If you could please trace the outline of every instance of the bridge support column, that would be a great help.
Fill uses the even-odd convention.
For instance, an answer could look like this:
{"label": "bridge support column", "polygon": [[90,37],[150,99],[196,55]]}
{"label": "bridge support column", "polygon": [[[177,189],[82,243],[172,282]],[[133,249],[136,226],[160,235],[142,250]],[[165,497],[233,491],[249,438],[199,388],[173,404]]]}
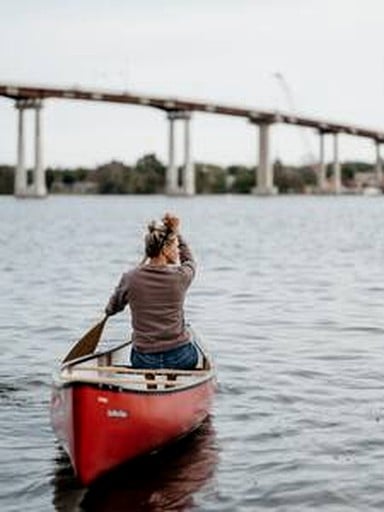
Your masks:
{"label": "bridge support column", "polygon": [[319,135],[320,139],[320,144],[318,174],[318,186],[319,192],[325,192],[326,190],[326,176],[325,153],[325,133],[320,131]]}
{"label": "bridge support column", "polygon": [[378,140],[376,140],[376,167],[375,165],[376,181],[377,187],[381,188],[383,185],[383,172],[382,161],[380,151],[380,146],[381,142]]}
{"label": "bridge support column", "polygon": [[175,119],[174,112],[168,112],[169,128],[169,152],[168,167],[166,173],[166,193],[170,195],[176,194],[178,190],[178,178],[177,169],[175,163],[175,125],[174,127]]}
{"label": "bridge support column", "polygon": [[270,154],[269,133],[270,123],[265,122],[258,124],[259,128],[259,159],[256,176],[257,186],[252,189],[252,193],[258,195],[276,195],[278,191],[273,182],[273,168],[270,162]]}
{"label": "bridge support column", "polygon": [[[17,161],[15,179],[14,193],[16,197],[45,197],[47,194],[45,179],[45,173],[42,162],[41,116],[42,101],[37,98],[32,100],[18,100],[16,103],[16,108],[19,112],[18,119]],[[29,185],[25,163],[25,141],[24,118],[24,111],[27,109],[35,109],[35,127],[34,134],[35,138],[34,145],[35,156],[33,174],[33,183]]]}
{"label": "bridge support column", "polygon": [[333,171],[334,189],[334,193],[339,195],[342,191],[341,167],[340,165],[339,158],[338,135],[337,131],[333,134],[334,140],[334,154]]}
{"label": "bridge support column", "polygon": [[45,171],[43,167],[42,152],[42,141],[41,118],[41,110],[43,106],[42,101],[36,101],[34,106],[35,112],[35,157],[34,180],[34,188],[33,193],[34,197],[44,197],[47,195],[47,191],[45,179]]}
{"label": "bridge support column", "polygon": [[190,125],[191,113],[185,113],[184,122],[184,160],[182,185],[183,193],[188,196],[193,196],[195,193],[195,180],[194,167],[191,161],[190,156],[190,140],[191,142],[190,133]]}
{"label": "bridge support column", "polygon": [[24,114],[25,106],[23,101],[17,101],[15,106],[18,111],[18,120],[17,143],[17,162],[15,174],[14,187],[14,195],[17,197],[25,197],[27,194],[27,174],[25,166],[25,156],[24,123]]}
{"label": "bridge support column", "polygon": [[[195,194],[195,182],[194,167],[190,157],[190,122],[191,116],[190,112],[180,111],[168,111],[168,118],[170,123],[169,134],[169,156],[168,167],[166,173],[166,193],[169,195],[186,195],[191,196]],[[179,184],[178,169],[176,164],[175,145],[175,121],[182,120],[184,121],[184,158],[182,172],[181,187]]]}

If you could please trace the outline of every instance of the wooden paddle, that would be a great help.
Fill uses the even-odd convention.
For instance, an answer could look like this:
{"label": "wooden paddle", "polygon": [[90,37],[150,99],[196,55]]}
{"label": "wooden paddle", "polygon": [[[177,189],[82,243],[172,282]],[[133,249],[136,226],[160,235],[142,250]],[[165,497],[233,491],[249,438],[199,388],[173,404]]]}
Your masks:
{"label": "wooden paddle", "polygon": [[76,343],[65,357],[61,363],[65,363],[88,354],[93,353],[99,341],[104,328],[106,322],[108,318],[107,314],[102,320],[95,325],[78,341]]}

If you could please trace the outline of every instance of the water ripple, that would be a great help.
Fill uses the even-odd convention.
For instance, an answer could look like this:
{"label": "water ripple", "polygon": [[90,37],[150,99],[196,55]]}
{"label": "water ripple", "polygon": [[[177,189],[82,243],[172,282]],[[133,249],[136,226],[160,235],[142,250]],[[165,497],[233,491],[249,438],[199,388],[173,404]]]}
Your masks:
{"label": "water ripple", "polygon": [[[29,509],[38,512],[137,510],[261,511],[320,510],[330,512],[383,510],[384,502],[382,479],[384,406],[383,402],[384,362],[383,339],[384,332],[382,271],[384,202],[359,198],[291,197],[274,199],[247,197],[199,197],[195,199],[144,197],[52,197],[45,202],[0,198],[2,256],[0,274],[4,290],[0,313],[3,362],[0,372],[0,501],[7,512]],[[218,375],[218,391],[211,421],[197,436],[159,457],[124,469],[91,489],[80,488],[67,459],[55,444],[48,416],[51,372],[64,353],[98,317],[121,272],[140,260],[141,227],[148,218],[159,216],[166,209],[175,209],[180,215],[200,266],[186,303],[186,314],[215,356]],[[128,323],[122,316],[111,322],[103,344],[109,346],[127,335]]]}

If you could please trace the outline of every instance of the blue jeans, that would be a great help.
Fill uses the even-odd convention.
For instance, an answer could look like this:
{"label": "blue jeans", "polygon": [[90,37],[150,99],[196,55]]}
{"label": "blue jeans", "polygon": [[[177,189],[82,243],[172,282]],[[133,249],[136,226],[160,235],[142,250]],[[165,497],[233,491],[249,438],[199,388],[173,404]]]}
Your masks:
{"label": "blue jeans", "polygon": [[198,360],[198,352],[194,343],[190,342],[177,348],[162,352],[152,353],[142,353],[133,348],[131,351],[131,363],[133,368],[156,369],[166,368],[173,369],[184,369],[188,370],[196,367]]}

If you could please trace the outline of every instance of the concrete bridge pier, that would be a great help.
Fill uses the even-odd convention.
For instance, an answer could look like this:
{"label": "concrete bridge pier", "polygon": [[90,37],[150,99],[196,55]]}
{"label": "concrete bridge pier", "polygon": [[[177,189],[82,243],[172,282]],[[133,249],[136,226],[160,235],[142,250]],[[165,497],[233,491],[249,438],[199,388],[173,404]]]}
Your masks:
{"label": "concrete bridge pier", "polygon": [[[31,100],[18,100],[15,105],[18,112],[18,124],[17,157],[17,161],[15,177],[14,193],[16,197],[45,197],[47,194],[45,179],[45,171],[43,167],[42,156],[42,143],[41,120],[41,110],[43,106],[42,100],[36,99]],[[24,111],[27,109],[35,109],[34,150],[35,154],[33,174],[33,180],[32,184],[28,184],[28,178],[25,163],[25,140]]]}
{"label": "concrete bridge pier", "polygon": [[175,128],[174,123],[175,121],[174,112],[168,112],[169,128],[169,148],[168,166],[166,172],[166,193],[170,195],[177,194],[178,188],[178,177],[177,168],[175,162]]}
{"label": "concrete bridge pier", "polygon": [[270,127],[270,123],[266,122],[256,122],[251,120],[251,124],[257,124],[259,132],[259,160],[256,173],[256,178],[257,186],[252,189],[252,193],[256,195],[261,195],[265,196],[278,194],[278,190],[274,185],[273,178],[274,180],[273,172],[273,168],[270,161],[270,135],[269,131]]}
{"label": "concrete bridge pier", "polygon": [[318,178],[318,186],[319,192],[323,193],[327,190],[326,183],[326,175],[325,152],[325,132],[321,131],[319,133],[319,139],[320,143],[319,150],[319,155]]}
{"label": "concrete bridge pier", "polygon": [[377,187],[381,188],[383,185],[383,170],[380,149],[381,142],[378,140],[376,140],[376,167],[375,165],[376,181]]}
{"label": "concrete bridge pier", "polygon": [[190,122],[191,113],[186,112],[184,119],[184,162],[182,178],[182,188],[184,195],[191,196],[195,195],[195,179],[194,166],[190,159],[191,151]]}
{"label": "concrete bridge pier", "polygon": [[34,179],[34,197],[44,197],[47,195],[47,191],[45,177],[45,171],[43,167],[42,150],[42,141],[41,118],[41,110],[43,107],[42,101],[36,101],[34,106],[35,112],[35,156]]}
{"label": "concrete bridge pier", "polygon": [[[195,180],[194,167],[190,157],[191,153],[191,146],[190,125],[191,113],[187,111],[168,111],[169,129],[169,156],[168,165],[166,173],[166,193],[169,195],[182,195],[193,196],[195,193]],[[179,184],[178,173],[178,169],[176,164],[175,145],[175,121],[180,120],[184,121],[184,159],[182,173],[181,185]]]}
{"label": "concrete bridge pier", "polygon": [[339,158],[339,147],[338,143],[339,141],[338,136],[338,132],[333,132],[333,149],[334,154],[333,169],[334,191],[335,194],[339,194],[342,192],[342,188],[341,169]]}
{"label": "concrete bridge pier", "polygon": [[18,111],[18,119],[17,142],[17,164],[15,173],[14,188],[14,195],[17,197],[25,197],[27,194],[27,190],[28,186],[27,181],[27,174],[25,166],[25,151],[24,116],[24,111],[26,107],[24,105],[25,102],[21,101],[17,101],[15,107]]}

